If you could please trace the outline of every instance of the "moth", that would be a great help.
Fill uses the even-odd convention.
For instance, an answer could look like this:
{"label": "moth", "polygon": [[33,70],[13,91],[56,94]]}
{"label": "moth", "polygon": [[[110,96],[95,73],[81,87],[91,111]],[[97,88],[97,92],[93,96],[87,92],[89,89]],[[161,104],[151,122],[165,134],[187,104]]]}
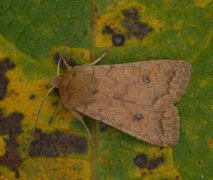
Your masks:
{"label": "moth", "polygon": [[52,80],[52,84],[54,88],[58,88],[61,98],[61,103],[84,123],[81,114],[83,114],[109,125],[126,133],[138,139],[155,145],[167,147],[176,145],[179,141],[180,135],[180,118],[175,104],[180,101],[188,85],[191,74],[191,65],[183,60],[154,60],[134,62],[133,63],[106,65],[95,65],[101,58],[93,64],[70,67],[64,60],[67,69],[65,74],[56,76]]}

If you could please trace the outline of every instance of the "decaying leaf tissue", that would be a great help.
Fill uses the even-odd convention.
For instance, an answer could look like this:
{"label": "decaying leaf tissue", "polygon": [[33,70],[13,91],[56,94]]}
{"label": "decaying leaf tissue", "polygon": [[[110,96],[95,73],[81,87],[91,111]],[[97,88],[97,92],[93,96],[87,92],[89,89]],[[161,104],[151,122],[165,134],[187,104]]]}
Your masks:
{"label": "decaying leaf tissue", "polygon": [[89,65],[70,67],[65,75],[55,77],[53,80],[53,85],[58,88],[61,96],[61,100],[64,106],[71,111],[77,111],[107,124],[139,139],[160,146],[172,146],[177,144],[179,140],[179,119],[178,111],[174,104],[178,102],[184,93],[190,79],[191,73],[191,65],[181,60],[151,60],[132,63],[111,65],[105,65],[89,66]]}

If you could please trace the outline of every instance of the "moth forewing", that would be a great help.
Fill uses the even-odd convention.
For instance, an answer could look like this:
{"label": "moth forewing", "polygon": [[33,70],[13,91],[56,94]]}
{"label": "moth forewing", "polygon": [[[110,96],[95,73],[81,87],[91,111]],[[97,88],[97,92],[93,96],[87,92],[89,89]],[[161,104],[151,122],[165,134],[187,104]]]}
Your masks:
{"label": "moth forewing", "polygon": [[190,79],[191,71],[191,65],[183,61],[175,60],[151,60],[132,63],[112,65],[82,66],[77,66],[68,71],[58,83],[57,87],[60,93],[62,102],[66,108],[70,110],[74,109],[82,113],[107,124],[139,139],[160,146],[172,146],[178,143],[179,137],[179,117],[177,108],[173,104],[178,102],[184,93]]}

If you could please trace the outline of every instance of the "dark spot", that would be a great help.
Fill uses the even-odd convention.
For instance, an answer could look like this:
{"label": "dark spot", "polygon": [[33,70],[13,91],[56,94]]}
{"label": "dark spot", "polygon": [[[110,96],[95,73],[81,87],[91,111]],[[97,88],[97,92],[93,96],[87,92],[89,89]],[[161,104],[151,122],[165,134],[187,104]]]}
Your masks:
{"label": "dark spot", "polygon": [[0,119],[3,115],[3,110],[0,106]]}
{"label": "dark spot", "polygon": [[122,12],[125,17],[129,19],[136,20],[140,19],[139,18],[139,15],[138,10],[134,7],[132,7],[128,9],[124,9]]}
{"label": "dark spot", "polygon": [[5,98],[8,84],[9,84],[9,80],[8,79],[5,75],[6,71],[13,69],[15,66],[15,64],[8,59],[10,58],[6,58],[1,61],[0,62],[0,100],[3,100]]}
{"label": "dark spot", "polygon": [[139,23],[135,23],[131,30],[133,35],[137,38],[139,39],[143,39],[148,33],[152,31],[152,29],[145,23],[137,22]]}
{"label": "dark spot", "polygon": [[[62,58],[66,61],[69,66],[73,67],[77,65],[78,65],[74,60],[69,57],[62,55],[58,53],[55,54],[53,60],[54,58],[54,62],[57,66],[61,57]],[[66,69],[66,67],[64,63],[62,62],[64,61],[61,61],[60,66],[61,69]]]}
{"label": "dark spot", "polygon": [[112,42],[114,46],[122,46],[124,44],[125,40],[125,36],[120,34],[114,34],[112,37]]}
{"label": "dark spot", "polygon": [[127,20],[123,20],[122,24],[126,29],[128,37],[131,37],[133,35],[135,37],[139,39],[143,39],[152,29],[146,24],[141,22],[134,22],[133,24],[129,24],[131,23]]}
{"label": "dark spot", "polygon": [[135,113],[133,116],[133,120],[138,120],[136,121],[143,119],[144,118],[143,114],[139,113]]}
{"label": "dark spot", "polygon": [[14,134],[18,134],[22,132],[21,121],[22,121],[24,117],[22,113],[14,112],[12,113],[7,116],[2,116],[1,114],[0,119],[0,134],[9,134],[13,135]]}
{"label": "dark spot", "polygon": [[133,160],[137,167],[138,166],[140,168],[146,168],[147,166],[147,159],[146,155],[142,153],[143,154],[140,154],[135,157],[134,158]]}
{"label": "dark spot", "polygon": [[147,156],[145,154],[141,153],[142,154],[138,154],[133,160],[137,167],[138,166],[140,168],[145,168],[149,170],[151,170],[155,169],[166,160],[164,158],[163,156],[155,158],[149,159],[147,159]]}
{"label": "dark spot", "polygon": [[53,107],[54,106],[57,106],[59,102],[60,101],[54,101],[56,102],[52,102]]}
{"label": "dark spot", "polygon": [[82,36],[87,36],[88,34],[87,30],[84,30],[82,34],[84,35]]}
{"label": "dark spot", "polygon": [[57,131],[50,133],[43,133],[41,130],[37,129],[34,134],[34,138],[35,138],[31,143],[29,152],[29,156],[35,157],[38,156],[53,157],[57,157],[70,153],[85,153],[87,150],[87,140],[85,137],[81,137],[76,135],[72,135]]}
{"label": "dark spot", "polygon": [[9,58],[6,58],[1,61],[0,62],[0,72],[3,73],[1,72],[5,73],[7,71],[15,68],[15,64],[11,61],[10,60]]}
{"label": "dark spot", "polygon": [[146,172],[142,172],[141,175],[143,177],[148,175],[148,173]]}
{"label": "dark spot", "polygon": [[6,95],[7,86],[9,82],[9,81],[5,75],[1,72],[0,73],[0,100],[3,100]]}
{"label": "dark spot", "polygon": [[99,124],[99,128],[100,132],[105,132],[107,129],[108,127],[109,126],[101,122]]}
{"label": "dark spot", "polygon": [[138,10],[134,7],[132,7],[128,9],[124,9],[122,12],[124,16],[124,19],[122,21],[122,25],[125,29],[128,37],[134,36],[135,38],[142,39],[150,32],[152,31],[152,28],[150,27],[145,23],[140,21],[140,18]]}
{"label": "dark spot", "polygon": [[21,159],[21,155],[18,151],[18,145],[16,141],[15,137],[10,135],[9,137],[10,138],[6,140],[6,150],[4,154],[0,158],[0,164],[1,164],[7,167],[12,171],[15,173],[16,178],[20,177],[19,176],[19,173],[18,168],[21,164],[23,161],[22,157]]}
{"label": "dark spot", "polygon": [[145,83],[149,83],[150,81],[149,77],[147,76],[142,76],[143,82]]}
{"label": "dark spot", "polygon": [[177,176],[176,175],[175,180],[180,180],[180,178],[181,177]]}
{"label": "dark spot", "polygon": [[98,13],[98,8],[99,7],[95,6],[95,12]]}
{"label": "dark spot", "polygon": [[163,147],[159,147],[161,151],[162,149],[163,151]]}
{"label": "dark spot", "polygon": [[19,173],[18,168],[22,162],[22,159],[20,154],[18,151],[18,145],[15,138],[18,133],[19,135],[22,131],[21,122],[23,118],[24,117],[22,113],[14,112],[6,116],[3,115],[2,109],[0,109],[0,134],[7,135],[9,134],[9,138],[6,141],[6,150],[4,154],[0,158],[0,164],[1,164],[7,167],[13,171],[14,171],[15,175],[18,179],[19,175]]}
{"label": "dark spot", "polygon": [[58,88],[54,88],[53,91],[52,91],[54,96],[60,96],[60,93]]}
{"label": "dark spot", "polygon": [[30,100],[36,99],[34,98],[36,97],[35,94],[31,94],[29,97]]}
{"label": "dark spot", "polygon": [[198,161],[198,164],[201,165],[203,163],[200,161]]}
{"label": "dark spot", "polygon": [[105,33],[110,34],[114,34],[114,30],[108,25],[105,25],[103,29],[102,30],[103,35]]}
{"label": "dark spot", "polygon": [[164,157],[156,157],[158,158],[154,158],[148,161],[148,168],[147,166],[148,170],[152,170],[155,169],[161,164],[165,161]]}

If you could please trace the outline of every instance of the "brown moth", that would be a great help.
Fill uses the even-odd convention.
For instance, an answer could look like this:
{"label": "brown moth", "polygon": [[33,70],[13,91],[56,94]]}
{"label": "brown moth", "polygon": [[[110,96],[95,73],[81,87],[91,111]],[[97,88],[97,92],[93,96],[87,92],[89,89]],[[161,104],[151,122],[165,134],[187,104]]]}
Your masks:
{"label": "brown moth", "polygon": [[179,123],[180,119],[177,108],[173,105],[181,99],[189,82],[191,74],[191,65],[181,60],[151,60],[149,61],[144,61],[124,64],[106,65],[95,65],[97,66],[87,65],[69,67],[65,75],[54,77],[52,81],[53,86],[59,89],[62,104],[69,110],[81,113],[107,124],[141,140],[160,146],[172,146],[178,144],[180,133],[179,131],[180,127]]}

